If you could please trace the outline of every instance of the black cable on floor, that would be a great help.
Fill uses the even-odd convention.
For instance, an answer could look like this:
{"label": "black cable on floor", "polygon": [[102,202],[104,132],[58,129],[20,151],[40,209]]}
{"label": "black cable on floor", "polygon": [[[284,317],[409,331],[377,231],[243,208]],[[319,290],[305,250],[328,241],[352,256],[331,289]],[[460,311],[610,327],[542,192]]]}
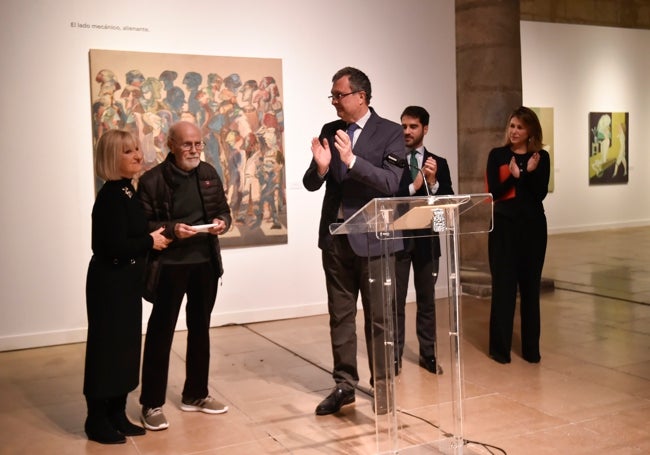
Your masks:
{"label": "black cable on floor", "polygon": [[[396,411],[400,413],[417,419],[435,428],[440,431],[443,436],[448,437],[453,437],[453,434],[447,432],[443,430],[440,426],[435,424],[427,419],[417,415],[401,410]],[[463,444],[466,445],[470,444],[479,445],[485,448],[490,454],[495,454],[489,449],[491,448],[495,449],[501,452],[502,454],[507,455],[507,452],[503,449],[499,447],[485,443],[471,440],[463,439]]]}
{"label": "black cable on floor", "polygon": [[[244,324],[243,327],[274,345],[292,354],[327,373],[331,374],[332,372],[322,367],[306,357],[300,355],[283,345],[252,329],[248,325]],[[441,427],[422,417],[402,410],[396,410],[400,413],[417,419],[435,428],[441,432],[444,437],[453,437],[453,434],[444,431]],[[463,444],[466,445],[472,444],[484,447],[490,454],[495,454],[489,449],[492,448],[502,453],[503,455],[507,455],[507,452],[503,449],[499,447],[485,443],[471,440],[463,439]],[[373,395],[372,390],[367,390],[364,388],[357,386],[356,389],[370,396]]]}
{"label": "black cable on floor", "polygon": [[620,297],[614,296],[606,293],[598,292],[594,290],[586,290],[578,289],[575,287],[586,286],[580,283],[575,283],[564,281],[560,281],[556,280],[554,286],[555,289],[587,295],[605,298],[630,303],[639,304],[647,306],[650,306],[650,302],[646,302]]}
{"label": "black cable on floor", "polygon": [[492,448],[496,450],[497,450],[504,455],[507,455],[507,452],[503,449],[499,447],[485,443],[470,440],[464,439],[463,441],[465,446],[466,445],[470,444],[479,445],[485,448],[490,454],[495,454],[489,449]]}

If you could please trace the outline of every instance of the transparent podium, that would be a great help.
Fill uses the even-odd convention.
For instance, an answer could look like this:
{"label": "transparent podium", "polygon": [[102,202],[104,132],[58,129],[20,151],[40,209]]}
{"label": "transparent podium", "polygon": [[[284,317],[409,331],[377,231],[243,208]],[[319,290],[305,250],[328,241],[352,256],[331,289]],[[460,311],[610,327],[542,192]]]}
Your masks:
{"label": "transparent podium", "polygon": [[[484,233],[490,230],[492,219],[492,195],[482,194],[384,198],[375,198],[344,222],[330,225],[330,232],[334,234],[366,235],[369,241],[379,240],[381,250],[380,267],[369,267],[371,286],[375,286],[382,299],[381,303],[373,306],[373,310],[382,314],[372,316],[373,387],[377,454],[471,454],[463,436],[463,403],[464,393],[461,342],[461,323],[459,255],[459,238],[461,234]],[[404,352],[402,373],[396,377],[394,368],[395,308],[394,252],[401,249],[406,238],[429,237],[439,234],[446,264],[448,292],[448,318],[437,317],[437,360],[444,370],[443,375],[434,375],[418,367],[416,358],[414,365],[407,365]],[[417,339],[409,351],[417,353]],[[437,304],[437,313],[441,314],[441,307]]]}

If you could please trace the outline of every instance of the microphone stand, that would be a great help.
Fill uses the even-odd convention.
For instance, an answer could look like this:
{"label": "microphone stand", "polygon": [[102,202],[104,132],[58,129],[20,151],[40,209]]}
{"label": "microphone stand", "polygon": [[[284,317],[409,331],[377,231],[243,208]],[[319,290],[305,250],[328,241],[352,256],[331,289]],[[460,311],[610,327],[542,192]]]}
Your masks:
{"label": "microphone stand", "polygon": [[421,168],[414,167],[409,164],[409,168],[413,169],[414,168],[418,170],[423,179],[423,185],[425,186],[426,192],[428,197],[431,197],[429,186],[424,174]]}

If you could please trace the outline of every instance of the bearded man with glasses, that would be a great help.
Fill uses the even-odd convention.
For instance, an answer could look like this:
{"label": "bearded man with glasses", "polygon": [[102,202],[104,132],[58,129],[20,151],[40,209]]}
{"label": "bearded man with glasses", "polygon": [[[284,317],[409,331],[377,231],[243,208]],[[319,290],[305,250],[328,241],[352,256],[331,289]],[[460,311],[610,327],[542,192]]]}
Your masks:
{"label": "bearded man with glasses", "polygon": [[223,272],[218,236],[228,231],[231,224],[231,215],[221,179],[213,166],[201,160],[200,156],[205,146],[199,128],[193,123],[182,121],[170,127],[168,138],[169,153],[164,161],[140,177],[138,191],[150,227],[165,227],[164,234],[172,241],[164,253],[152,255],[148,262],[145,298],[154,304],[147,328],[142,369],[142,386],[140,399],[143,425],[150,430],[162,430],[170,426],[162,410],[166,395],[170,350],[181,304],[186,294],[187,338],[186,377],[181,399],[181,410],[218,414],[226,412],[228,407],[209,396],[208,379],[210,352],[209,330],[211,313],[216,299],[218,281]]}

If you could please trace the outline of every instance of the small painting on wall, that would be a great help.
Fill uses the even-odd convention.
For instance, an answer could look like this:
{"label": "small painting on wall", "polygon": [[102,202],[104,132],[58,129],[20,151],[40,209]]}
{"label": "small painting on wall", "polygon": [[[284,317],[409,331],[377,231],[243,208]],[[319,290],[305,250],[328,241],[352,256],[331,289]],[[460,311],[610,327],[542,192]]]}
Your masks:
{"label": "small painting on wall", "polygon": [[589,185],[612,184],[628,184],[628,179],[629,156],[628,149],[629,125],[629,112],[591,112],[589,116]]}
{"label": "small painting on wall", "polygon": [[[89,52],[93,144],[107,130],[117,128],[129,130],[138,138],[143,155],[145,171],[161,163],[168,153],[167,134],[171,125],[180,120],[196,123],[202,131],[204,147],[201,158],[212,165],[220,175],[231,210],[233,222],[230,231],[219,237],[222,247],[235,247],[286,244],[288,239],[285,173],[282,61],[278,59],[153,53],[93,49]],[[103,182],[95,181],[96,192]]]}
{"label": "small painting on wall", "polygon": [[543,140],[543,149],[549,153],[550,157],[550,172],[548,188],[548,192],[553,192],[554,188],[554,126],[553,117],[554,113],[553,108],[549,107],[530,107],[537,115],[542,128]]}

